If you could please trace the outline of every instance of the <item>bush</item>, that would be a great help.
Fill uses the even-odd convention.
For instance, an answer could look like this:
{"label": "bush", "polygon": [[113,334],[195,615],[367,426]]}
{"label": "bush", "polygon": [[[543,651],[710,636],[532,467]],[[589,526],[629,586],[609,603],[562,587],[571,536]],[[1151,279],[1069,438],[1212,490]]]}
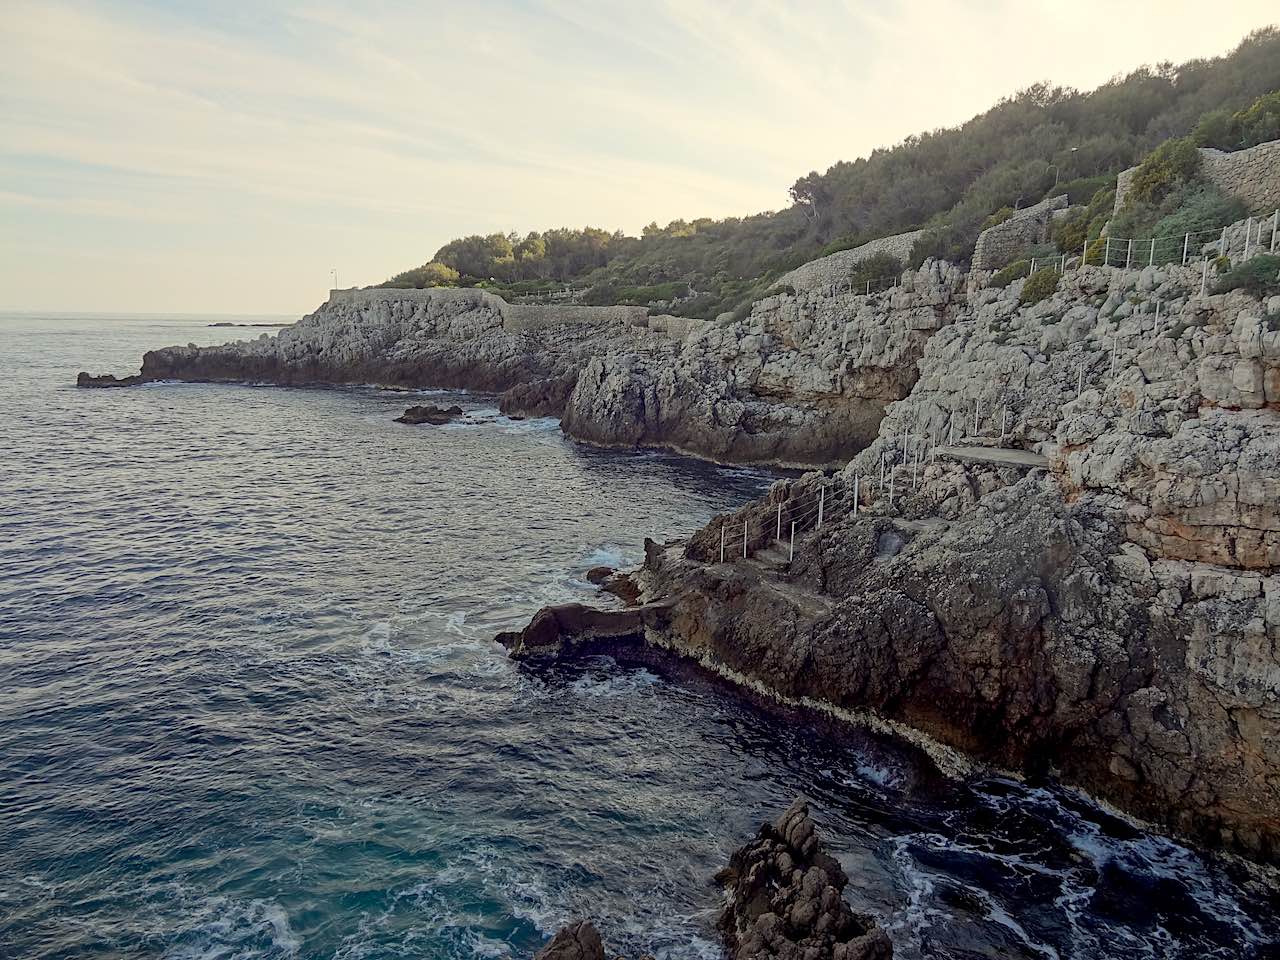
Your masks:
{"label": "bush", "polygon": [[1004,206],[990,214],[983,222],[981,230],[987,230],[1004,222],[1014,215],[1014,209],[1008,206]]}
{"label": "bush", "polygon": [[1233,113],[1224,109],[1212,111],[1202,116],[1192,134],[1192,138],[1196,144],[1226,150],[1238,150],[1280,138],[1280,90],[1260,97],[1246,109]]}
{"label": "bush", "polygon": [[1262,254],[1254,257],[1227,271],[1215,285],[1214,292],[1220,294],[1235,290],[1242,290],[1256,297],[1261,298],[1280,293],[1280,255]]}
{"label": "bush", "polygon": [[1126,201],[1126,206],[1157,203],[1175,189],[1198,178],[1201,160],[1199,152],[1191,138],[1174,138],[1164,142],[1142,161],[1132,179]]}
{"label": "bush", "polygon": [[1040,302],[1055,292],[1057,288],[1060,276],[1057,270],[1053,268],[1044,268],[1037,271],[1026,280],[1019,296],[1019,301],[1023,306],[1032,305]]}
{"label": "bush", "polygon": [[885,252],[878,252],[856,263],[850,275],[850,280],[855,288],[860,284],[890,276],[896,276],[902,273],[903,265],[899,259]]}
{"label": "bush", "polygon": [[987,284],[992,287],[1005,288],[1015,280],[1028,276],[1030,269],[1030,260],[1017,260],[996,273]]}
{"label": "bush", "polygon": [[1059,252],[1071,254],[1082,249],[1086,241],[1092,241],[1098,238],[1110,217],[1114,206],[1115,190],[1113,186],[1098,189],[1091,196],[1085,209],[1055,221],[1051,235]]}

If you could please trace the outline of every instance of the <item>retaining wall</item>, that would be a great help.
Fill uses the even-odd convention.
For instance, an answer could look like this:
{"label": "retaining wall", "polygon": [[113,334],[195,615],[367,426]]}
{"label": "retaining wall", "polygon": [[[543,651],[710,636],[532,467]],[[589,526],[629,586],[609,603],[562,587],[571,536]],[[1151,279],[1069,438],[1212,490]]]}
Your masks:
{"label": "retaining wall", "polygon": [[972,270],[995,270],[1003,267],[1031,246],[1048,240],[1048,228],[1056,211],[1065,210],[1069,202],[1066,194],[1055,197],[1047,198],[1032,206],[1015,212],[1006,220],[982,232],[976,243],[972,263]]}
{"label": "retaining wall", "polygon": [[[1267,214],[1280,207],[1280,139],[1237,151],[1227,152],[1211,148],[1200,148],[1202,174],[1207,181],[1229,196],[1239,198],[1253,214]],[[1113,215],[1118,214],[1124,205],[1137,169],[1136,165],[1118,175]]]}
{"label": "retaining wall", "polygon": [[887,253],[900,261],[905,269],[915,243],[923,231],[918,230],[880,238],[851,249],[837,252],[822,258],[808,262],[781,277],[777,282],[777,286],[788,285],[798,291],[827,287],[847,280],[856,264],[875,254]]}

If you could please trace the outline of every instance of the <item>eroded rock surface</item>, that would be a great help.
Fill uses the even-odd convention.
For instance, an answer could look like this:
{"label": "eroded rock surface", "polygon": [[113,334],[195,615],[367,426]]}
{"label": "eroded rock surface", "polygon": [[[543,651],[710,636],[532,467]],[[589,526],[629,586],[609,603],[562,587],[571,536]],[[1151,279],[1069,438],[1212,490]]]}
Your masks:
{"label": "eroded rock surface", "polygon": [[889,960],[894,955],[890,939],[871,917],[854,913],[841,895],[849,880],[838,862],[823,849],[804,801],[798,798],[774,823],[761,825],[757,837],[734,853],[729,867],[716,878],[727,888],[728,900],[719,921],[729,955],[734,960]]}

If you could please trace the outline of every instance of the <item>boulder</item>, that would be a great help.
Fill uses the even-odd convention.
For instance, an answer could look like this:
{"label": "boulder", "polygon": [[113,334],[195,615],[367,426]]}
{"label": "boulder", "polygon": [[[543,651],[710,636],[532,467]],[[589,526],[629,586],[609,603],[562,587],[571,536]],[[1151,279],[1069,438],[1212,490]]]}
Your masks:
{"label": "boulder", "polygon": [[430,405],[417,405],[407,408],[402,416],[396,418],[396,422],[415,425],[420,424],[442,425],[462,415],[463,411],[461,407],[454,405],[446,409]]}
{"label": "boulder", "polygon": [[849,880],[838,862],[824,850],[804,800],[798,797],[776,821],[762,825],[755,838],[734,853],[729,866],[716,877],[729,896],[718,922],[729,954],[735,960],[892,960],[892,942],[871,916],[854,913],[841,895]]}

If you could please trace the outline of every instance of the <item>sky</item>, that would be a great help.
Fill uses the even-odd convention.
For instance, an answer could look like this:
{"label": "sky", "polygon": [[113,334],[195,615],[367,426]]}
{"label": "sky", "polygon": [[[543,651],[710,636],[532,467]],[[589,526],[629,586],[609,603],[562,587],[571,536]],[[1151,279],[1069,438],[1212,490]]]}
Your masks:
{"label": "sky", "polygon": [[925,130],[958,124],[1019,89],[1041,80],[1087,89],[1142,64],[1224,54],[1253,29],[1280,20],[1273,1],[1061,0],[812,0],[794,3],[716,2],[709,0],[488,0],[362,3],[195,0],[92,2],[0,0],[0,310],[305,314],[325,298],[334,269],[340,286],[371,284],[426,260],[449,238],[474,233],[591,225],[637,233],[645,223],[781,210],[796,178]]}

